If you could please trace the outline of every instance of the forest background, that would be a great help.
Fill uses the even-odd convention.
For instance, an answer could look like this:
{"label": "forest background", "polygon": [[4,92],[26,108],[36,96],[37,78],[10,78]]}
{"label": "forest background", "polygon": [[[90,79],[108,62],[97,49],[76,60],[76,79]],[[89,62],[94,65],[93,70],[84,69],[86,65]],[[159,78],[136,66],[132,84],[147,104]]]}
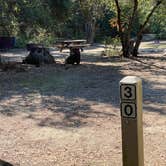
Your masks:
{"label": "forest background", "polygon": [[[0,36],[16,36],[16,47],[23,47],[29,42],[35,42],[42,43],[46,45],[52,45],[56,40],[63,39],[75,39],[82,38],[86,39],[90,43],[103,43],[107,41],[112,41],[112,39],[117,39],[119,36],[117,20],[117,14],[116,5],[114,0],[47,0],[0,0]],[[165,4],[163,0],[162,3],[158,6],[149,20],[143,32],[145,34],[154,34],[157,39],[166,39],[166,15]],[[158,0],[138,0],[139,6],[133,24],[131,33],[131,37],[134,38],[138,32],[139,28],[146,19],[146,17]],[[131,5],[133,5],[134,1],[128,0],[119,1],[123,13],[121,17],[123,24],[124,28],[130,16],[131,10]]]}

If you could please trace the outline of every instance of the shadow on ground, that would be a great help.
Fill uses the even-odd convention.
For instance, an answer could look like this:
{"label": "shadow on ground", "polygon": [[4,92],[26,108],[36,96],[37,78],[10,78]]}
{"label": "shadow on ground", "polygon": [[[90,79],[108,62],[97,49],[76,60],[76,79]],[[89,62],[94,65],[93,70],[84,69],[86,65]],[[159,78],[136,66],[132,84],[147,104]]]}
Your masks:
{"label": "shadow on ground", "polygon": [[[157,68],[152,70],[150,69],[149,65],[143,63],[136,60],[131,60],[129,68],[125,68],[125,63],[129,60],[121,60],[120,58],[114,57],[111,59],[106,59],[92,55],[86,56],[83,59],[82,64],[77,66],[66,66],[59,64],[52,66],[44,66],[40,68],[33,68],[26,72],[20,73],[10,72],[6,73],[4,72],[0,73],[1,77],[0,78],[1,85],[0,90],[0,113],[7,116],[13,116],[19,114],[19,112],[23,112],[27,113],[26,119],[27,118],[35,120],[39,126],[46,126],[58,128],[68,128],[81,127],[87,125],[87,119],[91,119],[91,120],[99,118],[105,119],[106,118],[111,118],[115,116],[119,116],[119,112],[111,110],[103,110],[103,108],[111,106],[115,110],[119,109],[119,82],[124,76],[121,71],[127,70],[131,70],[147,72],[151,71],[155,76]],[[144,88],[144,97],[146,102],[153,103],[155,102],[159,105],[164,105],[166,100],[166,88],[164,82],[162,87],[158,89],[154,87],[154,83],[146,80],[143,82]],[[164,108],[160,107],[156,108],[150,105],[146,105],[146,110],[159,113],[165,116]],[[44,118],[36,114],[43,111],[44,112],[48,112]],[[165,73],[162,69],[158,74],[165,75]],[[109,61],[110,64],[102,63]],[[117,66],[112,64],[117,63]]]}
{"label": "shadow on ground", "polygon": [[[22,73],[1,73],[1,79],[0,77],[1,87],[0,104],[0,108],[1,114],[8,116],[12,116],[16,115],[20,112],[24,112],[28,113],[27,118],[30,118],[36,120],[40,126],[48,126],[61,128],[68,127],[80,127],[86,125],[86,119],[88,118],[92,119],[97,118],[109,118],[118,115],[112,111],[110,112],[104,111],[100,105],[101,104],[105,104],[113,106],[115,108],[119,107],[119,90],[118,88],[120,79],[123,77],[119,72],[118,67],[106,66],[91,64],[84,64],[77,66],[66,66],[58,64],[53,66],[43,66],[45,67],[31,69],[30,71]],[[47,111],[52,112],[52,116],[41,119],[34,114],[38,111]],[[97,109],[92,108],[95,106]]]}

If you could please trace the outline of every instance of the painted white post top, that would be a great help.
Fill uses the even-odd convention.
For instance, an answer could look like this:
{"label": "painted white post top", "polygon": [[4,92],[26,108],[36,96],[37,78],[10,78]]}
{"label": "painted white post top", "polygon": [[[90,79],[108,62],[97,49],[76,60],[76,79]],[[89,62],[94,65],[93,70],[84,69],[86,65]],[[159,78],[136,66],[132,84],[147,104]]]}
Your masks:
{"label": "painted white post top", "polygon": [[127,76],[123,78],[120,82],[120,84],[135,84],[142,81],[141,80],[139,77],[135,76]]}

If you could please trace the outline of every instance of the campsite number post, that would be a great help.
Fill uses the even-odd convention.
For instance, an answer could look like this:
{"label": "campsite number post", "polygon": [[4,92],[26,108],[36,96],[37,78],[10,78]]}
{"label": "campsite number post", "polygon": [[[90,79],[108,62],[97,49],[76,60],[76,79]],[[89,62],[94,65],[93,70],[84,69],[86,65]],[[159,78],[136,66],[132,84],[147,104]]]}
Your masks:
{"label": "campsite number post", "polygon": [[120,104],[121,114],[122,134],[122,142],[123,162],[123,166],[144,166],[144,158],[143,141],[143,137],[142,116],[142,82],[140,78],[133,76],[127,76],[120,81]]}

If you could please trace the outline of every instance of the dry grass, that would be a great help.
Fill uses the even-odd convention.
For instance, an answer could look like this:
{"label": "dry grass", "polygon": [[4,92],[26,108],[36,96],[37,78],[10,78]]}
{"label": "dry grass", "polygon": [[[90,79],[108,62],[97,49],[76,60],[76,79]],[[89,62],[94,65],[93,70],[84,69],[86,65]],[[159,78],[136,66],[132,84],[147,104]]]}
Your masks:
{"label": "dry grass", "polygon": [[43,66],[39,68],[31,67],[25,72],[19,73],[15,71],[0,72],[0,158],[12,163],[16,166],[97,166],[118,166],[122,165],[121,143],[121,130],[119,104],[119,82],[125,75],[134,75],[143,78],[144,104],[144,132],[145,166],[165,166],[166,156],[166,146],[165,142],[166,136],[166,70],[165,65],[166,57],[161,54],[141,54],[143,58],[135,59],[125,59],[121,60],[119,57],[105,58],[99,57],[101,48],[95,49],[85,50],[82,56],[82,64],[78,66],[65,66],[60,63],[64,60],[60,58],[58,64],[47,66]]}

